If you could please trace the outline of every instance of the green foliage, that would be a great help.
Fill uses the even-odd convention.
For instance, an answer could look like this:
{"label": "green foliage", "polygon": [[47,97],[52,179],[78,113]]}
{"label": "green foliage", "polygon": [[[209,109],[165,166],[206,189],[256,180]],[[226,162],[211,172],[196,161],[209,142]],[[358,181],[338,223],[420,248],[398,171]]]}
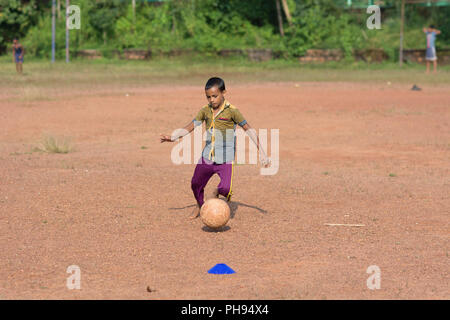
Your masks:
{"label": "green foliage", "polygon": [[[49,58],[51,53],[50,50],[51,46],[48,44],[51,44],[51,28],[48,28],[49,24],[51,26],[51,16],[47,16],[39,19],[38,23],[32,28],[29,31],[26,38],[23,42],[26,49],[26,54],[38,57],[44,57]],[[61,41],[65,41],[64,37],[64,33],[62,33],[61,23],[59,23],[55,37],[57,43],[61,43]],[[61,57],[62,53],[57,52],[57,57]]]}
{"label": "green foliage", "polygon": [[[173,0],[157,3],[136,0],[137,6],[134,14],[130,0],[71,0],[71,4],[79,5],[81,10],[81,29],[70,31],[70,43],[72,51],[83,49],[100,49],[105,53],[128,48],[151,49],[155,54],[181,49],[188,49],[212,56],[222,49],[271,48],[283,58],[295,58],[304,54],[308,49],[319,48],[342,49],[347,57],[351,57],[353,50],[367,48],[382,48],[394,59],[398,51],[399,31],[399,7],[397,2],[392,0],[394,7],[382,12],[382,30],[368,30],[366,26],[368,15],[364,9],[349,11],[337,5],[343,1],[325,0],[287,0],[293,21],[289,24],[283,13],[284,38],[280,34],[276,11],[275,0]],[[28,53],[38,56],[48,57],[51,46],[51,18],[50,1],[40,1],[37,7],[34,0],[18,6],[19,0],[0,0],[2,10],[0,14],[0,37],[18,30],[27,36],[24,43]],[[422,48],[425,42],[421,28],[429,23],[433,23],[444,32],[438,37],[437,47],[446,47],[450,38],[449,7],[440,9],[407,5],[407,24],[405,30],[405,48]],[[64,56],[65,34],[64,17],[57,21],[57,57]]]}
{"label": "green foliage", "polygon": [[431,15],[430,23],[434,24],[442,33],[439,35],[437,43],[437,47],[444,46],[441,44],[450,42],[450,7],[442,7],[440,8],[433,8]]}
{"label": "green foliage", "polygon": [[290,55],[297,56],[303,55],[305,51],[311,48],[338,48],[343,50],[347,56],[351,56],[353,49],[358,48],[362,45],[362,39],[360,29],[355,20],[350,15],[343,12],[339,8],[335,7],[333,1],[323,0],[307,0],[305,1],[297,1],[293,15],[293,24],[288,30],[287,36],[285,40],[287,50]]}
{"label": "green foliage", "polygon": [[[446,34],[444,30],[448,23],[444,21],[439,21],[437,17],[433,17],[429,8],[424,8],[418,11],[417,8],[411,7],[406,12],[406,19],[404,29],[404,42],[403,44],[405,49],[424,49],[426,45],[426,39],[424,34],[422,28],[432,23],[438,28],[442,30],[442,34],[437,37],[436,46],[439,48],[444,48],[449,45],[445,38]],[[398,59],[400,28],[400,21],[396,15],[390,15],[382,21],[382,30],[365,30],[363,34],[367,37],[362,44],[364,48],[382,48],[390,57],[393,61]],[[445,13],[447,9],[438,9]]]}
{"label": "green foliage", "polygon": [[118,40],[119,48],[150,48],[156,52],[160,51],[164,52],[173,49],[192,49],[207,52],[215,52],[224,48],[228,49],[254,47],[267,47],[275,37],[271,25],[265,24],[259,27],[254,25],[237,13],[231,10],[226,15],[217,10],[218,5],[217,1],[202,1],[203,6],[198,7],[199,1],[191,1],[189,5],[181,6],[181,2],[174,1],[157,7],[149,6],[142,6],[136,11],[135,25],[133,21],[132,5],[128,6],[127,13],[117,20],[115,32],[122,35]]}
{"label": "green foliage", "polygon": [[134,24],[133,19],[133,14],[131,5],[129,5],[126,14],[118,19],[115,28],[116,33],[122,35],[117,41],[118,48],[157,48],[162,50],[166,49],[167,50],[172,46],[175,39],[170,34],[171,20],[169,14],[168,5],[164,5],[156,8],[146,6],[139,9],[136,13],[136,19]]}
{"label": "green foliage", "polygon": [[27,31],[32,24],[36,22],[37,18],[37,10],[35,0],[28,1],[26,4],[22,4],[23,1],[17,0],[0,0],[0,53],[5,51],[7,42],[11,42],[14,37],[22,37]]}
{"label": "green foliage", "polygon": [[342,49],[346,57],[351,57],[354,49],[359,49],[364,46],[363,29],[360,27],[358,25],[350,15],[346,14],[341,14],[337,19],[335,18],[332,19],[332,28],[329,35],[325,39],[321,45],[321,47],[326,48],[337,48]]}
{"label": "green foliage", "polygon": [[114,38],[114,32],[115,24],[117,20],[123,13],[123,6],[121,6],[121,0],[97,0],[93,5],[88,12],[90,24],[95,32],[96,37],[99,41],[101,39],[106,44],[108,38]]}

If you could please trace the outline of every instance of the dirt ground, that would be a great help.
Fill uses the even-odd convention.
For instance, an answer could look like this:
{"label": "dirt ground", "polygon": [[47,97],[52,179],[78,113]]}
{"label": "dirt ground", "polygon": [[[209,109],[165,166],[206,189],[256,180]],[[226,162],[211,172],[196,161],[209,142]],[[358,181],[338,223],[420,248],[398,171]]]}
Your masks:
{"label": "dirt ground", "polygon": [[[232,217],[225,231],[213,232],[204,228],[200,220],[187,220],[195,202],[189,185],[195,165],[174,165],[169,158],[173,144],[159,143],[159,133],[168,133],[187,124],[206,101],[201,87],[163,85],[106,94],[63,97],[33,101],[6,99],[1,100],[0,130],[0,299],[449,299],[450,127],[450,91],[448,86],[422,86],[423,91],[411,91],[409,84],[303,83],[229,84],[227,98],[240,109],[253,128],[280,129],[280,168],[275,176],[262,176],[257,165],[237,165],[233,182]],[[44,133],[70,137],[74,149],[66,154],[45,153],[34,150]],[[69,290],[66,286],[69,265],[78,265],[81,272],[81,289]],[[369,290],[367,267],[377,265],[380,271],[380,289]],[[206,272],[217,263],[225,263],[237,272],[232,275],[211,275]],[[214,176],[207,188],[206,193],[220,181]],[[364,226],[333,226],[328,224],[360,224]]]}

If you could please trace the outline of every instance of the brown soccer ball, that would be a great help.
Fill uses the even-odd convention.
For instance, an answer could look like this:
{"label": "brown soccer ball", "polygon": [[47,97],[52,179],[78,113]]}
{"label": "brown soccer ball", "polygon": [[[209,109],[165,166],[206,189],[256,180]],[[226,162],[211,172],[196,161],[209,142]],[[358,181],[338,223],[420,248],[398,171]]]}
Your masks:
{"label": "brown soccer ball", "polygon": [[230,218],[230,209],[227,203],[221,199],[213,198],[205,201],[201,208],[200,212],[200,216],[203,223],[207,226],[214,229],[220,228],[226,225]]}

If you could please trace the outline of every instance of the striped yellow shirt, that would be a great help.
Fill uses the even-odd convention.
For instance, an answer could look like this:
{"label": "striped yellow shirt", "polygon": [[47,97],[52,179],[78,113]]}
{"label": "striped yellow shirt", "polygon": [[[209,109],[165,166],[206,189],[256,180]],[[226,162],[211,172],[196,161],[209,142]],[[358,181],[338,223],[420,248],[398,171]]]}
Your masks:
{"label": "striped yellow shirt", "polygon": [[212,106],[207,105],[202,107],[193,121],[195,126],[200,125],[205,122],[207,133],[206,144],[201,156],[218,164],[234,162],[235,154],[235,133],[236,125],[244,126],[247,122],[239,110],[227,101],[224,101],[224,103],[215,117],[214,118]]}

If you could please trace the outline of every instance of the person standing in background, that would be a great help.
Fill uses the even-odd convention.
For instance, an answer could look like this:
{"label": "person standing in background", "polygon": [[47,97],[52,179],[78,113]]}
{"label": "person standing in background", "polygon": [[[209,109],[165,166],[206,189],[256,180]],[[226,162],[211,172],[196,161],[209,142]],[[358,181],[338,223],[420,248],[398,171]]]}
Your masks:
{"label": "person standing in background", "polygon": [[426,65],[427,67],[426,72],[429,73],[430,71],[430,63],[432,60],[434,68],[434,73],[438,72],[437,71],[437,57],[436,53],[435,42],[436,36],[440,34],[442,32],[439,30],[435,29],[434,25],[430,25],[430,27],[428,28],[424,28],[423,31],[426,35],[427,39],[426,58]]}
{"label": "person standing in background", "polygon": [[19,43],[17,38],[14,38],[13,41],[13,61],[14,61],[16,65],[16,69],[17,73],[22,74],[23,72],[24,51],[24,50],[23,46]]}

